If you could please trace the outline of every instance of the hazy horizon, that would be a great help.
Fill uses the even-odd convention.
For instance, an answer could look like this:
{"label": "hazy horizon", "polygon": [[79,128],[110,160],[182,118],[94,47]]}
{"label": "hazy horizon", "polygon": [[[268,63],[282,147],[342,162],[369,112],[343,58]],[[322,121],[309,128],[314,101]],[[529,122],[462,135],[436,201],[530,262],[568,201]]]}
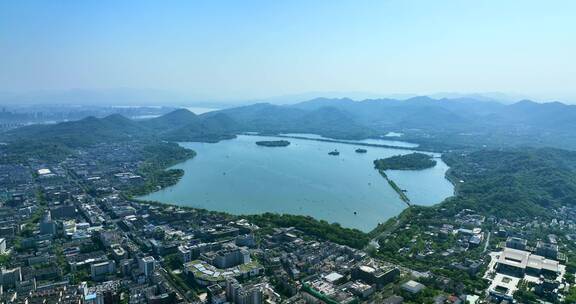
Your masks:
{"label": "hazy horizon", "polygon": [[221,1],[200,2],[178,1],[163,2],[149,1],[5,1],[0,4],[0,90],[4,95],[64,92],[72,90],[107,91],[125,88],[175,98],[165,102],[194,101],[233,103],[312,95],[334,97],[349,97],[354,99],[397,96],[448,94],[470,94],[496,92],[543,101],[576,102],[573,83],[576,78],[576,62],[572,57],[576,50],[576,19],[572,18],[576,3],[569,1],[496,1],[460,2],[444,0],[440,1],[365,1],[359,2],[333,1],[245,2]]}
{"label": "hazy horizon", "polygon": [[569,100],[539,99],[519,94],[510,94],[499,92],[477,92],[471,93],[449,92],[439,92],[420,94],[408,94],[357,92],[307,92],[276,96],[271,96],[260,98],[234,99],[217,99],[190,95],[168,91],[149,89],[112,88],[108,89],[81,89],[59,90],[40,90],[17,92],[0,91],[0,104],[9,105],[63,105],[67,104],[76,105],[131,106],[165,106],[178,107],[195,106],[217,108],[222,108],[261,103],[269,103],[279,105],[290,105],[319,98],[340,99],[347,99],[358,101],[381,99],[406,100],[418,97],[428,97],[435,100],[446,99],[472,99],[480,101],[487,101],[511,104],[524,100],[528,100],[539,103],[560,102],[567,104],[572,104],[576,103]]}

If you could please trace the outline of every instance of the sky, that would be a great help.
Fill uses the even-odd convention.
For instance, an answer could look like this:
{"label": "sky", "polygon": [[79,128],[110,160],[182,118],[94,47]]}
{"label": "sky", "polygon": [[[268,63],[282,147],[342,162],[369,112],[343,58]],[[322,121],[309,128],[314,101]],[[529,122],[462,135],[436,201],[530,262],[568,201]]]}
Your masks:
{"label": "sky", "polygon": [[488,0],[462,1],[454,0],[377,0],[373,1],[301,0],[237,1],[209,0],[205,1],[89,0],[50,1],[0,0],[0,91],[17,92],[49,90],[128,88],[162,90],[213,100],[240,100],[316,92],[363,92],[377,94],[429,94],[437,92],[500,92],[525,95],[538,99],[553,99],[576,102],[576,1]]}

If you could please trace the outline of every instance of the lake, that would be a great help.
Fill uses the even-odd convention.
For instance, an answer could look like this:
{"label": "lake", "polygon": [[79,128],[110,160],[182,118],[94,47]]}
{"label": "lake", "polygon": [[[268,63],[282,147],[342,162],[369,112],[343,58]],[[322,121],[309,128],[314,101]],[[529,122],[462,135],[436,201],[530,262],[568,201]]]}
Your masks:
{"label": "lake", "polygon": [[[268,212],[308,215],[331,222],[337,222],[346,227],[356,228],[368,232],[389,218],[399,214],[406,206],[388,184],[373,167],[373,160],[413,152],[409,150],[373,147],[365,147],[369,152],[362,154],[354,152],[358,146],[351,144],[323,142],[303,139],[288,139],[292,143],[286,147],[259,147],[254,142],[264,140],[278,140],[278,137],[240,135],[235,139],[222,141],[218,143],[181,143],[182,146],[197,151],[197,157],[172,167],[185,170],[185,174],[178,184],[145,196],[142,199],[238,214],[254,214]],[[433,205],[453,194],[453,186],[445,177],[448,166],[438,158],[438,163],[434,168],[418,171],[387,171],[388,175],[403,189],[414,204]],[[341,153],[337,156],[327,155],[335,148]]]}

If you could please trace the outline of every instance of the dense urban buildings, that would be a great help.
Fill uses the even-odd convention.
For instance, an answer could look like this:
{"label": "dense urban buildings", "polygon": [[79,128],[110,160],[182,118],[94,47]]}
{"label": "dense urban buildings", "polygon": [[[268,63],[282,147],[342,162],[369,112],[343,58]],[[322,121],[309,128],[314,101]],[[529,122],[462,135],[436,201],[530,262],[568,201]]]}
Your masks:
{"label": "dense urban buildings", "polygon": [[[396,238],[403,238],[415,228],[398,222],[395,232],[364,248],[355,248],[329,241],[294,227],[261,227],[247,218],[194,209],[136,201],[126,197],[124,192],[142,184],[138,178],[121,181],[125,176],[138,176],[138,162],[133,145],[96,145],[60,162],[22,164],[11,182],[3,184],[0,220],[0,252],[3,258],[0,279],[3,302],[31,303],[46,298],[57,303],[412,303],[432,299],[438,303],[472,303],[516,301],[526,289],[543,299],[560,300],[573,270],[567,264],[566,254],[560,249],[564,239],[576,236],[574,220],[570,218],[576,210],[564,209],[551,224],[532,220],[524,223],[484,216],[471,209],[464,209],[444,221],[423,226],[390,255],[399,261],[386,259],[387,246]],[[561,228],[565,236],[549,233],[542,237],[533,238],[534,230],[544,228],[548,230]],[[452,272],[447,277],[432,269],[424,272],[421,265],[436,264]],[[473,289],[454,279],[452,275],[464,276],[471,283],[486,287]],[[0,167],[4,176],[10,176],[15,167]],[[92,157],[96,153],[110,159],[105,164]],[[453,260],[449,263],[435,262],[437,258]]]}

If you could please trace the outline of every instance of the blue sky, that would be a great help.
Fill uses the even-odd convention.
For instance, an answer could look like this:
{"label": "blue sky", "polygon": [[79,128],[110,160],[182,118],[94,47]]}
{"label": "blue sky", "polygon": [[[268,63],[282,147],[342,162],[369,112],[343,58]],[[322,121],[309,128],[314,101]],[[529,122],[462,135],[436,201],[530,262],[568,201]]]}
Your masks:
{"label": "blue sky", "polygon": [[345,1],[332,0],[222,1],[171,1],[122,0],[48,1],[9,0],[0,2],[0,90],[9,91],[119,88],[158,89],[214,99],[250,99],[310,92],[366,92],[380,94],[404,93],[423,94],[438,92],[503,92],[527,95],[536,98],[576,101],[576,1],[487,0],[483,1],[414,0]]}

